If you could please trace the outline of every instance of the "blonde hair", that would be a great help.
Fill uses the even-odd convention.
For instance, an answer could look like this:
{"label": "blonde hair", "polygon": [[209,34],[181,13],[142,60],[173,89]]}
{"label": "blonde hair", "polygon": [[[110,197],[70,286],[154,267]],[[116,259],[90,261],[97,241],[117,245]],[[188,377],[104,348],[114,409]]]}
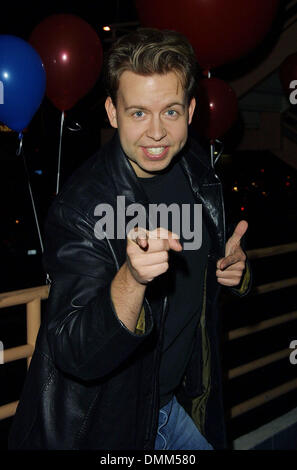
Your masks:
{"label": "blonde hair", "polygon": [[175,31],[159,30],[151,28],[141,28],[136,31],[122,37],[114,43],[106,57],[104,67],[104,81],[106,92],[111,98],[114,104],[116,104],[116,98],[120,77],[124,71],[130,71],[142,75],[165,74],[172,71],[176,72],[180,79],[186,94],[188,101],[195,95],[198,70],[199,69],[194,51],[191,45],[183,35]]}

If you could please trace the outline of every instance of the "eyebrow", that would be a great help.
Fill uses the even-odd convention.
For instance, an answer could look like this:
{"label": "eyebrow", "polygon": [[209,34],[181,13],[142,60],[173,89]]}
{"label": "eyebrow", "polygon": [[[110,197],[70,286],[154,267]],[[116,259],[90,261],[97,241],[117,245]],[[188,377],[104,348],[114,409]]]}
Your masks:
{"label": "eyebrow", "polygon": [[[180,106],[184,109],[185,109],[185,105],[182,103],[178,102],[174,102],[165,106],[163,109],[166,109],[175,106]],[[142,106],[132,105],[131,106],[125,107],[125,111],[127,111],[131,109],[146,110],[147,110],[147,108]]]}

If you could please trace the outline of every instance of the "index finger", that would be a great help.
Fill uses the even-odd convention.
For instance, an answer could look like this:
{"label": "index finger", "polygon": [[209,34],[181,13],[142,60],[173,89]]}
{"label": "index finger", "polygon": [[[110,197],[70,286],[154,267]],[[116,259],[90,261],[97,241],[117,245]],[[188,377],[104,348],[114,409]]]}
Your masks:
{"label": "index finger", "polygon": [[158,227],[149,233],[149,238],[156,239],[164,239],[168,241],[169,249],[172,249],[176,251],[180,251],[182,250],[182,246],[179,240],[179,235],[174,232],[173,232],[162,227]]}
{"label": "index finger", "polygon": [[237,256],[233,254],[221,259],[217,262],[217,268],[221,270],[223,270],[234,264],[239,261],[240,261]]}

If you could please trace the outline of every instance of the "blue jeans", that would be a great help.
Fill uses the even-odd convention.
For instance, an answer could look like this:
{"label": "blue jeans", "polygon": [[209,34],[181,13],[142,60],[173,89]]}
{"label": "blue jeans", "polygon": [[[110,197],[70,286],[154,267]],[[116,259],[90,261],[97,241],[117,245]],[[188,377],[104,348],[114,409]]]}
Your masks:
{"label": "blue jeans", "polygon": [[155,450],[213,450],[213,448],[201,434],[191,418],[186,412],[183,407],[179,404],[174,396],[172,400],[167,403],[164,407],[159,410],[159,418],[157,435],[155,441]]}

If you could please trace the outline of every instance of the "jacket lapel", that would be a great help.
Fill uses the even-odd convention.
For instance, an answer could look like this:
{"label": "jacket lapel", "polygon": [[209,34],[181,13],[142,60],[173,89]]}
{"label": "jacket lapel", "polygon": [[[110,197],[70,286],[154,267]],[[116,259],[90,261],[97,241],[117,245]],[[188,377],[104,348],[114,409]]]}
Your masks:
{"label": "jacket lapel", "polygon": [[214,170],[210,165],[210,160],[205,153],[201,146],[193,139],[189,138],[188,144],[182,154],[180,161],[182,167],[189,181],[191,187],[197,199],[203,206],[204,215],[205,215],[213,242],[213,249],[217,257],[221,257],[225,255],[225,219],[222,189],[220,181]]}

